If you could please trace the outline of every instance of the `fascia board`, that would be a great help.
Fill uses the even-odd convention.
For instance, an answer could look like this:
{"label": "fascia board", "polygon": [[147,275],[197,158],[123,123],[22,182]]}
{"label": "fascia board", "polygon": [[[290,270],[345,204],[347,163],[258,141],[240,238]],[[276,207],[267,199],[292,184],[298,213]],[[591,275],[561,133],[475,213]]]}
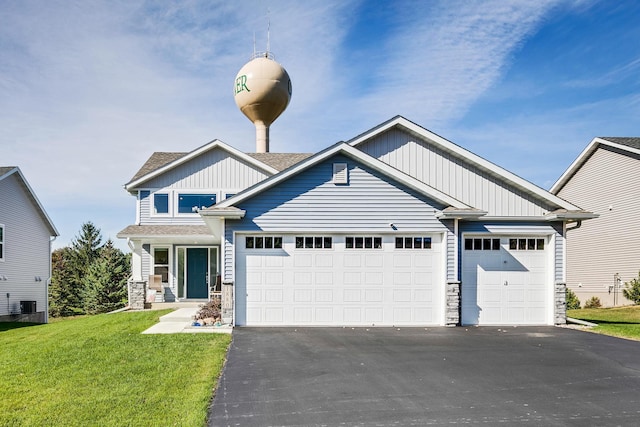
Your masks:
{"label": "fascia board", "polygon": [[634,154],[640,155],[640,150],[625,145],[614,143],[603,138],[595,137],[588,145],[553,185],[550,190],[550,193],[557,194],[571,178],[584,164],[600,145],[604,145]]}
{"label": "fascia board", "polygon": [[124,185],[124,187],[128,192],[145,182],[158,176],[163,174],[172,169],[193,159],[206,152],[216,148],[220,148],[228,152],[232,155],[241,159],[272,174],[279,173],[276,169],[263,163],[256,159],[228,145],[221,141],[216,139],[188,153],[184,156],[169,163],[135,180]]}
{"label": "fascia board", "polygon": [[339,153],[342,153],[362,163],[431,198],[445,205],[450,205],[460,209],[473,208],[406,174],[344,142],[340,142],[328,148],[282,172],[269,178],[242,192],[216,205],[219,208],[229,207],[237,204],[313,166]]}
{"label": "fascia board", "polygon": [[401,127],[410,132],[416,134],[437,144],[440,148],[468,161],[470,163],[482,169],[487,170],[493,174],[498,176],[529,193],[533,194],[550,203],[569,210],[577,210],[579,208],[524,179],[489,161],[434,133],[410,121],[403,117],[399,116],[349,141],[350,145],[355,147],[367,140],[395,126]]}
{"label": "fascia board", "polygon": [[17,174],[22,184],[27,191],[29,196],[35,204],[39,210],[42,216],[47,223],[52,233],[54,233],[50,235],[57,237],[60,235],[53,222],[49,216],[33,190],[19,168],[20,167],[16,167],[0,178],[1,180],[15,173]]}
{"label": "fascia board", "polygon": [[602,142],[598,138],[594,138],[580,154],[571,164],[552,186],[549,191],[554,194],[557,194],[570,178],[582,165],[588,158],[597,148],[597,146]]}

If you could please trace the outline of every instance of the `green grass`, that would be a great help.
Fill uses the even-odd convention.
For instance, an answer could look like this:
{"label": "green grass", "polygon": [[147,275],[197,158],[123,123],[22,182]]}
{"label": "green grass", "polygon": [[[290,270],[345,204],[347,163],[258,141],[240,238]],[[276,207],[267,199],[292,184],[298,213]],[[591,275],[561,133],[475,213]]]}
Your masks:
{"label": "green grass", "polygon": [[5,326],[0,332],[0,426],[34,426],[49,425],[72,426],[204,426],[207,409],[224,362],[231,337],[226,334],[193,334],[143,335],[139,333],[155,323],[166,311],[131,312],[83,317],[28,327]]}
{"label": "green grass", "polygon": [[592,329],[595,332],[635,340],[640,340],[640,306],[627,306],[623,307],[590,309],[568,310],[566,316],[588,321],[598,324],[598,326]]}

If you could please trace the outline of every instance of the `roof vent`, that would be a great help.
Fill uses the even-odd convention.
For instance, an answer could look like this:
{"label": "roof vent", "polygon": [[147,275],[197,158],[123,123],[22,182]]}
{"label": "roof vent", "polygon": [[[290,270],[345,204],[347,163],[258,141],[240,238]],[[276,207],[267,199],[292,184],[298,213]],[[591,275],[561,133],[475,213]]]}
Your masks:
{"label": "roof vent", "polygon": [[333,163],[333,178],[332,182],[335,184],[348,184],[348,174],[347,163]]}

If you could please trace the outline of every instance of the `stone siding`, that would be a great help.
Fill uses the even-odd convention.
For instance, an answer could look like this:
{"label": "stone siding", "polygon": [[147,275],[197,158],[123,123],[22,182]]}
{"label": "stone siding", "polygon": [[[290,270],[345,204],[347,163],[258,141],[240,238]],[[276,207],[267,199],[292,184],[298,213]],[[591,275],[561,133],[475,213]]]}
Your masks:
{"label": "stone siding", "polygon": [[451,327],[460,325],[460,310],[461,306],[460,295],[460,289],[461,281],[449,281],[447,283],[445,315],[445,326]]}
{"label": "stone siding", "polygon": [[132,310],[143,310],[145,307],[146,290],[147,286],[147,282],[143,280],[130,280],[128,283],[128,294],[129,308]]}
{"label": "stone siding", "polygon": [[554,303],[554,323],[557,325],[561,325],[566,324],[566,282],[555,282]]}

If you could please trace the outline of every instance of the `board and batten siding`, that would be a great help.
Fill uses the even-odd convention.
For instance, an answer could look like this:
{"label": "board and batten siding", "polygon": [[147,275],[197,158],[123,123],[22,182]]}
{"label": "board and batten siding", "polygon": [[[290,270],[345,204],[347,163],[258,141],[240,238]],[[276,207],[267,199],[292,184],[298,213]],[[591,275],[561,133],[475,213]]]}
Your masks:
{"label": "board and batten siding", "polygon": [[[609,293],[608,287],[613,285],[615,273],[619,273],[623,284],[638,276],[640,268],[640,217],[638,213],[640,204],[640,156],[605,146],[600,146],[556,195],[568,200],[584,209],[599,215],[600,217],[583,222],[580,228],[568,231],[567,256],[567,286],[571,288],[583,302],[593,296],[599,297],[603,305],[613,305],[613,294]],[[619,292],[618,303],[627,302]]]}
{"label": "board and batten siding", "polygon": [[175,213],[177,208],[173,205],[173,215],[152,216],[152,198],[150,194],[154,192],[169,192],[170,204],[175,204],[176,193],[180,191],[193,192],[211,192],[216,193],[219,202],[225,193],[235,193],[265,179],[269,174],[247,163],[232,156],[223,149],[214,149],[158,176],[144,183],[140,192],[140,223],[144,225],[177,224],[190,225],[204,225],[203,221],[199,215],[180,215]]}
{"label": "board and batten siding", "polygon": [[541,216],[554,208],[543,202],[534,198],[514,187],[507,186],[502,178],[494,176],[467,163],[426,140],[422,140],[406,132],[396,129],[391,129],[359,145],[359,149],[380,160],[473,207],[487,211],[489,216]]}
{"label": "board and batten siding", "polygon": [[[33,204],[26,190],[15,173],[0,181],[0,224],[4,224],[4,261],[0,261],[0,277],[7,280],[0,280],[2,303],[0,303],[0,316],[7,315],[20,312],[20,301],[36,301],[36,312],[45,312],[47,308],[47,281],[50,277],[50,231],[46,222],[39,214],[39,208]],[[36,277],[40,277],[42,281],[36,281]]]}
{"label": "board and batten siding", "polygon": [[243,189],[264,179],[270,175],[254,166],[232,156],[223,149],[214,149],[168,171],[144,183],[144,188],[173,189],[185,189],[189,190],[218,188]]}

